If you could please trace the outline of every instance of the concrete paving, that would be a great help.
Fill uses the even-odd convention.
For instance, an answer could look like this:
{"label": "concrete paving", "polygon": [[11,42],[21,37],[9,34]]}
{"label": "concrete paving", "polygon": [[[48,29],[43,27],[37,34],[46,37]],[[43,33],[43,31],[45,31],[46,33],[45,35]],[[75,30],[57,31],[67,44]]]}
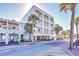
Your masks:
{"label": "concrete paving", "polygon": [[[0,47],[1,51],[0,49],[0,56],[68,56],[72,55],[70,54],[66,51],[60,47],[55,45],[48,45],[49,43],[55,42],[57,41],[40,41],[42,42],[38,42],[32,45],[18,45],[14,46],[16,45],[11,46],[7,46],[4,48],[5,47]],[[58,43],[56,43],[56,44],[57,44]],[[12,48],[11,49],[11,47],[12,47]],[[54,43],[54,44],[55,44],[55,43]]]}

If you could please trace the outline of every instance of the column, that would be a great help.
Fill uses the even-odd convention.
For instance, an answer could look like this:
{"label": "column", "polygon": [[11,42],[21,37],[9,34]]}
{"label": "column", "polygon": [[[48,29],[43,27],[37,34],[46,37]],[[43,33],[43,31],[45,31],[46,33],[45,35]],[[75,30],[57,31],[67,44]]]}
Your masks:
{"label": "column", "polygon": [[49,31],[48,29],[49,33],[49,39],[51,39],[51,25],[50,16],[49,18]]}
{"label": "column", "polygon": [[2,38],[0,33],[0,35],[0,43],[2,40],[1,41]]}
{"label": "column", "polygon": [[51,35],[50,34],[49,39],[51,39]]}
{"label": "column", "polygon": [[5,44],[7,45],[9,40],[9,34],[6,34]]}
{"label": "column", "polygon": [[35,43],[34,36],[32,34],[31,37],[30,36],[32,43]]}
{"label": "column", "polygon": [[35,36],[35,43],[37,40],[37,36]]}
{"label": "column", "polygon": [[9,26],[8,23],[8,19],[7,21],[7,31]]}
{"label": "column", "polygon": [[19,38],[18,36],[18,43],[20,43],[21,35],[22,34],[18,34]]}

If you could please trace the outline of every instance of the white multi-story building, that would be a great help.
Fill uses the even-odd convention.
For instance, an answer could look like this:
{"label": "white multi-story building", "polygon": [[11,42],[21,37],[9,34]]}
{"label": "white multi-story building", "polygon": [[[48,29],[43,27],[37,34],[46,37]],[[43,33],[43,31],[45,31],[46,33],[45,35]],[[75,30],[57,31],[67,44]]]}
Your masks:
{"label": "white multi-story building", "polygon": [[32,7],[28,12],[21,20],[22,21],[18,22],[14,20],[10,20],[2,18],[0,18],[0,45],[3,44],[19,43],[20,43],[21,38],[24,38],[24,40],[29,41],[30,39],[29,38],[29,34],[25,33],[24,27],[27,22],[28,24],[28,17],[33,14],[37,16],[38,18],[39,16],[39,20],[37,21],[36,22],[34,29],[34,31],[32,35],[32,39],[30,40],[34,41],[35,40],[36,41],[43,40],[47,39],[45,40],[53,39],[53,34],[54,36],[53,32],[54,26],[54,20],[53,16],[50,15],[44,11],[35,6],[32,6]]}
{"label": "white multi-story building", "polygon": [[28,17],[33,14],[37,16],[38,18],[39,16],[39,20],[37,21],[36,22],[34,29],[34,31],[32,35],[32,40],[38,41],[39,40],[47,40],[55,38],[53,37],[54,35],[53,31],[54,33],[53,29],[54,31],[54,17],[50,15],[44,11],[34,5],[33,7],[32,5],[32,7],[28,12],[21,20],[22,22],[27,23],[28,23]]}

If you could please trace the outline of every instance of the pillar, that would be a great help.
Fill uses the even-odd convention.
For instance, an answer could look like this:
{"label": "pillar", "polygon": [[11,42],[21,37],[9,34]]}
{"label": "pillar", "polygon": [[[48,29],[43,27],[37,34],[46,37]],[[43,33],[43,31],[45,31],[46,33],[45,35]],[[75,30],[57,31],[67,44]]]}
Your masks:
{"label": "pillar", "polygon": [[51,39],[51,35],[50,34],[49,39]]}
{"label": "pillar", "polygon": [[21,38],[21,34],[17,35],[19,36],[18,39],[18,43],[20,43]]}
{"label": "pillar", "polygon": [[9,41],[9,34],[6,34],[5,44],[7,45]]}
{"label": "pillar", "polygon": [[37,40],[37,36],[35,36],[35,43]]}
{"label": "pillar", "polygon": [[2,38],[0,33],[0,35],[0,43],[2,40],[1,41]]}

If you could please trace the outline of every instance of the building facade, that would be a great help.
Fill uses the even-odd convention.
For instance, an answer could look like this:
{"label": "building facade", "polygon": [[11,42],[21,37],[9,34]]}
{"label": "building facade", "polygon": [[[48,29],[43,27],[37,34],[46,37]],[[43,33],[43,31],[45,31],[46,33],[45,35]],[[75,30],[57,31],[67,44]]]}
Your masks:
{"label": "building facade", "polygon": [[25,38],[26,41],[27,34],[24,32],[24,23],[18,22],[14,20],[9,20],[1,18],[0,19],[0,45],[3,44],[7,44],[16,43],[20,43],[20,40],[22,36]]}
{"label": "building facade", "polygon": [[53,32],[54,28],[54,20],[53,16],[50,15],[44,11],[35,6],[32,6],[32,7],[28,12],[21,20],[22,21],[18,22],[14,20],[10,20],[2,18],[0,18],[0,46],[2,44],[6,44],[6,45],[14,43],[20,43],[21,38],[24,38],[25,41],[29,41],[30,39],[29,34],[27,33],[25,33],[24,27],[27,22],[28,24],[28,17],[33,14],[37,16],[39,18],[38,22],[37,20],[34,29],[33,27],[34,31],[31,37],[33,42],[35,39],[35,41],[46,40],[53,39],[54,37],[54,30]]}
{"label": "building facade", "polygon": [[37,20],[34,28],[34,31],[32,35],[32,40],[38,41],[41,40],[47,40],[55,38],[54,37],[54,17],[50,15],[44,11],[34,5],[35,6],[31,6],[33,7],[28,11],[27,15],[26,13],[25,15],[21,20],[22,22],[27,23],[29,22],[28,19],[29,16],[33,14],[37,16],[39,18],[38,22]]}

